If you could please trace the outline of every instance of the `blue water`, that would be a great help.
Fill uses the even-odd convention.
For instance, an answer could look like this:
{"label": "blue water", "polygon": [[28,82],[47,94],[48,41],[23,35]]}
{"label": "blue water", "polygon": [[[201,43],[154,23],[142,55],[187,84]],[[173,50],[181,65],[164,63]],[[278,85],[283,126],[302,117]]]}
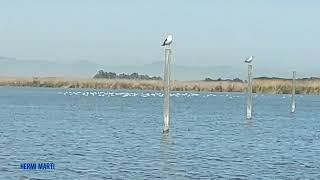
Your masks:
{"label": "blue water", "polygon": [[[249,121],[245,120],[245,95],[241,93],[223,93],[173,92],[171,99],[171,114],[169,135],[162,135],[162,106],[163,100],[161,92],[149,91],[70,89],[22,88],[0,87],[0,179],[220,179],[232,179],[320,179],[320,96],[297,96],[297,113],[290,114],[290,95],[254,95],[254,108],[253,119]],[[55,170],[20,170],[20,163],[26,162],[55,162]]]}

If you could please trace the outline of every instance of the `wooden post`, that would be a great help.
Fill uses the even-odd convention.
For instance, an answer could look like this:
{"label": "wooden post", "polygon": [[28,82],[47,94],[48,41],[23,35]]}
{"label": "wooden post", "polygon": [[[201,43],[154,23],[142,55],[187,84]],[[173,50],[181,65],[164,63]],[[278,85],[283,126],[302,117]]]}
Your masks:
{"label": "wooden post", "polygon": [[291,113],[294,113],[296,108],[295,96],[296,82],[296,71],[293,71],[292,84],[292,94],[291,109]]}
{"label": "wooden post", "polygon": [[248,119],[252,119],[252,64],[248,64],[248,72],[247,89],[247,111],[246,118]]}
{"label": "wooden post", "polygon": [[169,132],[169,117],[170,111],[169,113],[170,95],[170,77],[171,73],[170,73],[171,55],[172,51],[170,47],[166,47],[165,52],[165,57],[164,76],[164,97],[163,116],[164,119],[163,124],[163,133],[165,133]]}

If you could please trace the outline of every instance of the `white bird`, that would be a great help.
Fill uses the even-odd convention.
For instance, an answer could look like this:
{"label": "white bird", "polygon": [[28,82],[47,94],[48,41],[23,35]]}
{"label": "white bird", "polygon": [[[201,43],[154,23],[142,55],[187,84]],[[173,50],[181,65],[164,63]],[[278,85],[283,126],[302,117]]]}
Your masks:
{"label": "white bird", "polygon": [[173,36],[170,34],[169,34],[163,43],[162,46],[167,46],[165,45],[169,46],[172,42],[173,40]]}
{"label": "white bird", "polygon": [[247,57],[244,61],[246,63],[251,63],[253,61],[254,57],[255,56],[251,56]]}

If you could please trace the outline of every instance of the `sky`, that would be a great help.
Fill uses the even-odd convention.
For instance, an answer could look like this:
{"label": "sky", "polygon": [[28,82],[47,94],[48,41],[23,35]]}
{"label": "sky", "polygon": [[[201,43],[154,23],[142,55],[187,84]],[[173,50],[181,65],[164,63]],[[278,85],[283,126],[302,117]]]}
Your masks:
{"label": "sky", "polygon": [[11,57],[23,60],[39,60],[59,62],[71,62],[83,60],[106,65],[129,65],[146,64],[163,60],[164,52],[161,45],[167,33],[172,33],[174,38],[173,51],[173,59],[176,64],[192,66],[219,66],[223,65],[244,66],[239,58],[251,55],[255,56],[255,66],[269,68],[280,67],[289,71],[294,70],[307,72],[320,70],[320,20],[320,1],[312,0],[307,1],[297,0],[198,0],[163,0],[159,1],[151,0],[111,0],[107,1],[103,0],[34,0],[30,1],[12,0],[0,0],[0,56]]}

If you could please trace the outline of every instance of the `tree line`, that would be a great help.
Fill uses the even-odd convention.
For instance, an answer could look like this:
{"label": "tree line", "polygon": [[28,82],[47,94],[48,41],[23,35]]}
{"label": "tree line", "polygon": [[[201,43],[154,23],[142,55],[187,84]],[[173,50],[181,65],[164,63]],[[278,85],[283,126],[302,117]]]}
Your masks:
{"label": "tree line", "polygon": [[124,73],[118,74],[114,72],[104,72],[103,70],[99,70],[97,73],[93,78],[99,79],[103,78],[104,79],[130,79],[147,80],[162,80],[162,78],[158,76],[152,76],[139,74],[135,72],[135,73],[130,74],[126,74]]}
{"label": "tree line", "polygon": [[243,82],[243,80],[239,79],[240,78],[230,79],[221,79],[223,78],[213,79],[208,77],[203,80],[205,81],[228,81],[239,82]]}

